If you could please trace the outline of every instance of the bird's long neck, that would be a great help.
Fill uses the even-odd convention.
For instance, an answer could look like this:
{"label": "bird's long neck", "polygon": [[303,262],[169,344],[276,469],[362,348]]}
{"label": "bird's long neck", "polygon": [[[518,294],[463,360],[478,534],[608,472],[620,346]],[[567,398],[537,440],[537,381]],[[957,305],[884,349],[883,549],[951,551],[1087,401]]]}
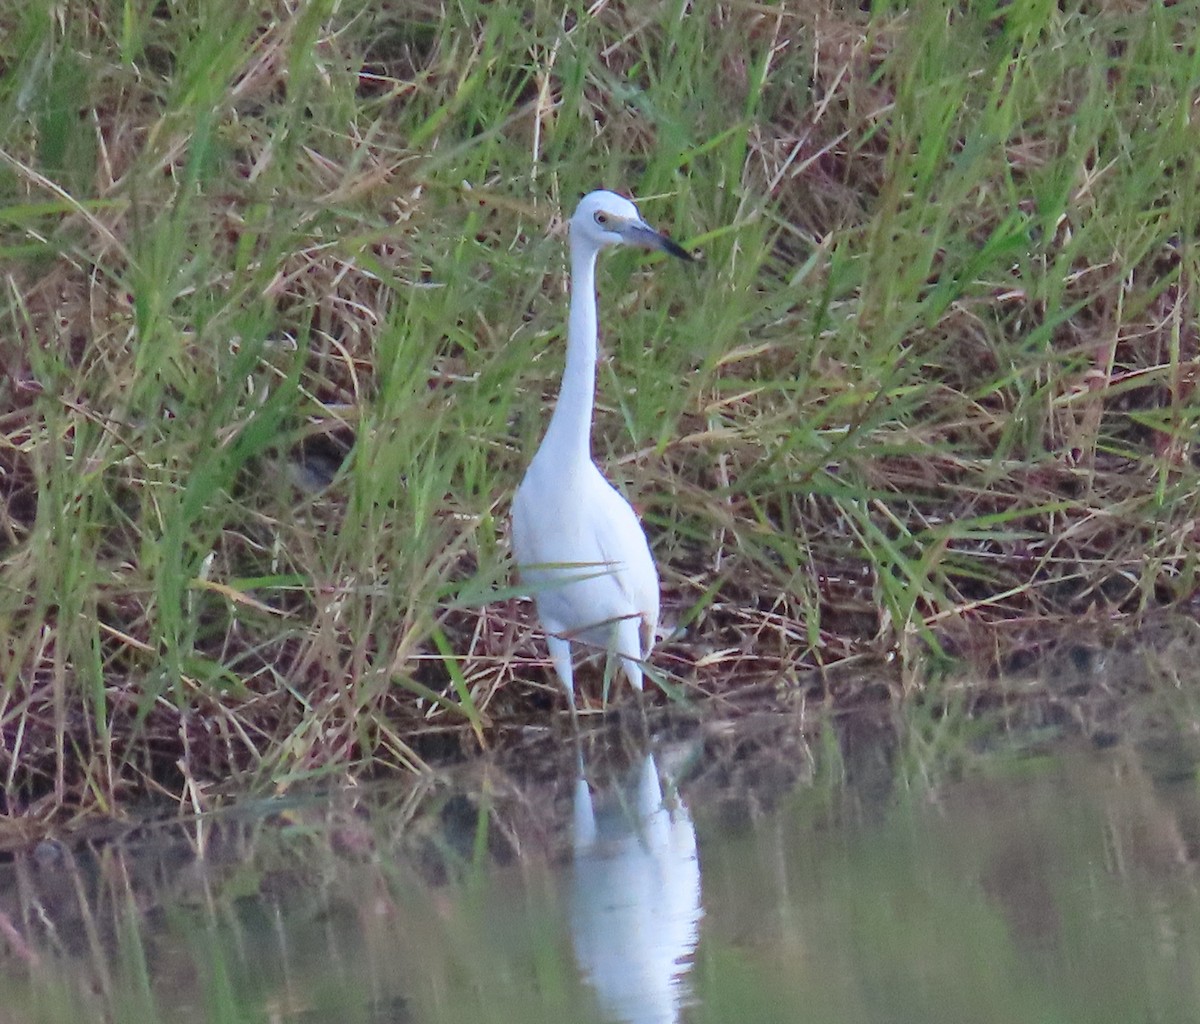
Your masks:
{"label": "bird's long neck", "polygon": [[560,463],[572,466],[588,464],[591,459],[591,424],[593,411],[597,352],[597,314],[595,280],[596,250],[571,243],[571,284],[568,323],[566,362],[559,396],[540,451],[555,454]]}

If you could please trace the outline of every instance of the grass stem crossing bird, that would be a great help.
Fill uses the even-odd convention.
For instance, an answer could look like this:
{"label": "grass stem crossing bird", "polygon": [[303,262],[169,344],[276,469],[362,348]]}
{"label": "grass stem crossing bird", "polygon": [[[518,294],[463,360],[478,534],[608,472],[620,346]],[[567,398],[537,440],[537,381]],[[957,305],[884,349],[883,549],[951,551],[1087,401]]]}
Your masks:
{"label": "grass stem crossing bird", "polygon": [[605,248],[623,244],[662,251],[688,261],[691,255],[644,222],[633,202],[609,191],[595,191],[583,197],[569,223],[571,285],[566,360],[560,392],[547,430],[514,497],[512,509],[512,545],[521,580],[531,587],[552,660],[574,716],[575,706],[571,643],[576,640],[616,655],[634,690],[642,691],[643,664],[653,645],[659,612],[659,578],[642,525],[628,501],[605,479],[591,457],[591,433],[596,373],[598,325],[595,272],[598,254]]}

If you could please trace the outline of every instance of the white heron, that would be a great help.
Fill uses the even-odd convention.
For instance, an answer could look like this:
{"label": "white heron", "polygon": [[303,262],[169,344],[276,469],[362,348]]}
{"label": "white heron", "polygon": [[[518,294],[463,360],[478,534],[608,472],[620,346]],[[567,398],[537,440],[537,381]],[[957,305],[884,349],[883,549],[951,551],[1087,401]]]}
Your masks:
{"label": "white heron", "polygon": [[598,322],[595,277],[596,258],[603,248],[623,244],[659,250],[685,260],[693,259],[686,251],[644,222],[632,201],[602,189],[584,196],[569,223],[571,285],[565,367],[559,396],[545,435],[515,495],[512,510],[512,546],[522,582],[531,586],[554,668],[566,692],[572,716],[576,710],[570,642],[577,641],[614,653],[633,688],[642,691],[642,666],[654,642],[660,602],[658,573],[643,529],[631,505],[603,476],[591,456],[591,433],[596,371]]}

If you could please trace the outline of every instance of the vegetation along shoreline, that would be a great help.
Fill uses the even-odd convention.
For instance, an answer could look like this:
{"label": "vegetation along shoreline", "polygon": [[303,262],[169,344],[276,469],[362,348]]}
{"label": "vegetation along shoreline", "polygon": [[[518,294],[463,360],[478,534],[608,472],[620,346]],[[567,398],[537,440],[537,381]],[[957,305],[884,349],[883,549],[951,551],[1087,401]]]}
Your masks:
{"label": "vegetation along shoreline", "polygon": [[[134,4],[115,22],[102,5],[19,2],[0,13],[0,365],[0,808],[9,821],[61,824],[161,797],[200,810],[226,795],[415,768],[434,755],[493,746],[514,723],[561,723],[565,700],[513,573],[506,525],[514,491],[545,428],[563,369],[564,217],[597,186],[636,197],[647,222],[679,229],[702,258],[685,275],[615,251],[597,269],[603,303],[592,454],[642,521],[663,585],[652,702],[727,700],[749,690],[836,709],[871,701],[945,703],[947,678],[983,701],[1052,645],[1119,646],[1169,620],[1195,626],[1200,542],[1196,317],[1200,13],[1194,5],[1145,2],[842,4],[599,4],[590,9],[364,1]],[[597,671],[576,675],[582,710],[599,705],[603,681]]]}

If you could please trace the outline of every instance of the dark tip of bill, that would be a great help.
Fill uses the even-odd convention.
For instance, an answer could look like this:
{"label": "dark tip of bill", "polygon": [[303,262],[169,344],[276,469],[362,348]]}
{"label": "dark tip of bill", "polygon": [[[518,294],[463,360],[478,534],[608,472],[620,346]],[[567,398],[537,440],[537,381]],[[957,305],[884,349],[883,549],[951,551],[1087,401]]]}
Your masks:
{"label": "dark tip of bill", "polygon": [[696,257],[669,238],[663,236],[662,240],[663,250],[669,254],[688,262],[696,262]]}

